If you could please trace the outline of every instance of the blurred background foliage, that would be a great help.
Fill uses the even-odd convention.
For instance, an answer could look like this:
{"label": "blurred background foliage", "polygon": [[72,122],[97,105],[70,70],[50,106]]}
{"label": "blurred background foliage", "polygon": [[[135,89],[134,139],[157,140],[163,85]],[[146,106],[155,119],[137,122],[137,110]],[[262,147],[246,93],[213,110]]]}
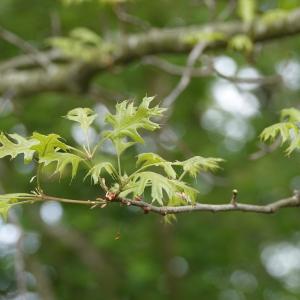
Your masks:
{"label": "blurred background foliage", "polygon": [[[100,210],[51,203],[15,208],[8,223],[0,222],[0,299],[23,299],[19,293],[26,290],[26,299],[120,299],[124,300],[147,299],[204,299],[237,300],[251,299],[276,300],[295,300],[300,298],[300,254],[299,209],[286,209],[273,216],[239,213],[197,213],[178,216],[178,222],[170,226],[163,225],[162,218],[152,214],[143,215],[140,210],[115,206]],[[177,100],[170,118],[160,131],[146,137],[147,144],[128,153],[123,163],[130,169],[134,161],[131,157],[142,151],[155,151],[170,160],[181,160],[193,155],[214,156],[226,159],[222,170],[215,174],[200,174],[195,185],[200,191],[199,202],[222,203],[230,201],[232,188],[239,189],[239,201],[256,204],[267,203],[290,195],[294,189],[300,189],[300,155],[296,152],[287,158],[280,149],[259,157],[260,145],[258,136],[262,129],[277,121],[282,108],[299,106],[300,74],[300,36],[294,36],[256,46],[252,57],[230,49],[210,53],[214,58],[216,68],[223,74],[251,77],[279,74],[283,77],[282,83],[274,85],[234,84],[214,76],[195,78]],[[127,12],[155,28],[172,27],[212,22],[226,10],[231,1],[169,0],[154,1],[138,0],[121,4],[108,1],[73,1],[82,3],[73,4],[52,0],[0,0],[0,24],[40,49],[49,47],[47,39],[58,35],[67,36],[74,28],[85,27],[104,37],[118,37],[126,33],[142,31],[141,27],[122,23],[115,14],[116,5],[123,5]],[[129,65],[114,68],[99,75],[95,80],[107,93],[107,97],[95,97],[48,92],[14,99],[0,99],[0,131],[28,134],[36,130],[42,133],[54,132],[64,136],[69,143],[81,143],[77,128],[62,118],[68,111],[78,106],[94,108],[99,113],[98,131],[103,127],[103,115],[121,99],[134,99],[138,102],[145,94],[157,96],[157,101],[161,102],[177,84],[179,77],[165,73],[155,67],[137,61]],[[0,162],[0,188],[3,193],[31,191],[35,186],[29,182],[34,165],[23,165],[22,159],[11,162],[7,159]],[[49,194],[86,199],[97,195],[98,190],[87,182],[82,183],[77,177],[70,186],[68,179],[47,178],[46,190]],[[261,15],[270,10],[288,10],[300,7],[298,0],[257,0],[256,14]],[[2,61],[23,53],[20,49],[0,39],[0,56]],[[187,55],[162,55],[171,62],[184,66]],[[108,144],[99,157],[112,158],[111,148]],[[236,10],[223,17],[227,20],[235,20],[240,17]]]}

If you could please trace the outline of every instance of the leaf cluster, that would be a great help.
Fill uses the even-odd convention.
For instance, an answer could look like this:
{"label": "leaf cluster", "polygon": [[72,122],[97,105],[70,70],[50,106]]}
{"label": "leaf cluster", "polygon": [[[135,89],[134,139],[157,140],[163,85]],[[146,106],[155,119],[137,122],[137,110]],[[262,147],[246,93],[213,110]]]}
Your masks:
{"label": "leaf cluster", "polygon": [[[162,117],[166,109],[162,108],[158,105],[152,105],[154,97],[144,97],[138,106],[127,100],[117,104],[115,113],[106,113],[105,122],[111,128],[99,133],[99,141],[94,145],[90,144],[89,130],[98,116],[91,108],[76,108],[68,112],[65,117],[68,120],[78,123],[81,131],[85,138],[85,143],[76,147],[68,145],[59,135],[52,133],[46,135],[36,132],[27,138],[14,134],[0,133],[0,158],[8,156],[12,159],[19,155],[23,155],[25,162],[34,161],[37,166],[36,176],[37,182],[36,191],[43,191],[41,184],[41,176],[47,166],[51,165],[55,167],[53,174],[59,174],[59,177],[67,173],[72,181],[80,167],[85,168],[86,174],[83,179],[90,177],[92,183],[99,186],[103,193],[112,193],[120,198],[132,197],[145,198],[160,205],[175,205],[190,204],[196,201],[197,190],[184,181],[186,175],[194,178],[200,173],[206,171],[214,171],[219,168],[219,164],[223,159],[208,157],[196,156],[184,161],[168,161],[155,153],[141,153],[136,158],[136,168],[131,174],[122,168],[122,158],[125,151],[136,144],[144,142],[142,131],[153,131],[160,128],[157,118]],[[17,202],[28,202],[31,194],[9,194],[1,196],[1,212],[5,214],[10,206]],[[97,161],[97,152],[101,150],[102,145],[107,139],[111,141],[115,148],[116,152],[115,164],[109,161]],[[111,177],[109,187],[106,182],[107,177]]]}
{"label": "leaf cluster", "polygon": [[274,141],[278,136],[281,140],[281,144],[289,144],[285,152],[289,155],[295,150],[300,149],[300,110],[293,108],[288,108],[281,111],[281,122],[275,124],[268,127],[263,130],[260,136],[261,140],[265,142],[266,140]]}

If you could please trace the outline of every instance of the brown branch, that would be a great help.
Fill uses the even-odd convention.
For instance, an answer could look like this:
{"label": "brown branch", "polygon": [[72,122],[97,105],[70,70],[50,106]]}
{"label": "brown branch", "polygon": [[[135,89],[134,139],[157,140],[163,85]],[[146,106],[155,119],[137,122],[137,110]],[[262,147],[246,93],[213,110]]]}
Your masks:
{"label": "brown branch", "polygon": [[[278,200],[274,202],[264,205],[243,204],[237,201],[236,195],[234,200],[227,204],[212,204],[196,203],[192,205],[178,206],[157,206],[138,199],[116,198],[112,199],[98,198],[95,200],[82,200],[68,199],[46,195],[33,195],[32,200],[27,200],[20,203],[29,203],[43,201],[57,201],[72,204],[80,204],[89,206],[92,208],[108,206],[102,204],[119,203],[128,206],[135,206],[141,208],[143,212],[147,213],[152,212],[164,216],[170,214],[176,214],[196,212],[227,212],[236,211],[269,214],[275,213],[278,209],[293,207],[300,207],[300,195],[298,191],[295,191],[294,196],[287,198]],[[236,194],[234,189],[233,193]]]}
{"label": "brown branch", "polygon": [[[235,21],[208,24],[203,26],[191,26],[168,29],[152,29],[145,33],[132,34],[109,41],[114,47],[109,59],[102,60],[103,54],[100,50],[89,60],[72,59],[63,55],[60,51],[54,50],[42,52],[51,64],[51,72],[46,71],[35,61],[27,55],[14,58],[0,65],[0,94],[4,93],[8,90],[14,90],[18,96],[30,95],[36,93],[47,91],[84,91],[88,89],[90,83],[95,75],[101,72],[109,70],[115,66],[122,65],[137,60],[147,55],[174,53],[188,53],[194,48],[194,44],[187,42],[187,37],[192,36],[200,37],[210,32],[220,34],[224,36],[224,40],[215,40],[205,41],[207,44],[206,51],[223,48],[227,47],[227,42],[233,36],[237,34],[246,34],[248,29],[242,22]],[[265,42],[272,39],[278,38],[282,38],[300,33],[300,9],[296,9],[288,13],[286,17],[278,20],[272,23],[267,23],[259,18],[254,22],[252,30],[252,37],[254,42]]]}

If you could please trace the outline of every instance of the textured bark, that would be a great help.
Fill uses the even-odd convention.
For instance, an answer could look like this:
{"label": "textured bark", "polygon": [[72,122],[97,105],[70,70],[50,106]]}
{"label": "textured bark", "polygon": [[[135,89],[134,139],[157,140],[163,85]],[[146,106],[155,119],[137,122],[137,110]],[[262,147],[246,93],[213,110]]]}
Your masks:
{"label": "textured bark", "polygon": [[254,21],[250,34],[249,31],[249,26],[239,21],[209,24],[202,26],[197,26],[181,27],[169,29],[152,29],[145,33],[127,35],[115,40],[108,41],[113,45],[113,52],[103,60],[103,53],[99,52],[94,54],[92,59],[84,61],[65,57],[62,53],[57,50],[53,50],[40,52],[39,58],[44,57],[44,61],[50,62],[47,69],[29,55],[20,56],[0,64],[0,94],[12,93],[17,96],[24,96],[46,91],[56,91],[79,92],[86,91],[91,81],[95,75],[103,71],[106,71],[115,66],[125,64],[139,59],[147,55],[173,53],[188,53],[195,46],[185,40],[189,36],[207,36],[208,32],[221,34],[224,36],[224,40],[215,40],[205,41],[207,44],[206,51],[226,47],[229,39],[236,34],[249,33],[252,38],[254,42],[264,42],[276,38],[282,38],[300,33],[300,9],[297,9],[287,14],[287,16],[279,19],[274,22],[267,22],[260,18]]}

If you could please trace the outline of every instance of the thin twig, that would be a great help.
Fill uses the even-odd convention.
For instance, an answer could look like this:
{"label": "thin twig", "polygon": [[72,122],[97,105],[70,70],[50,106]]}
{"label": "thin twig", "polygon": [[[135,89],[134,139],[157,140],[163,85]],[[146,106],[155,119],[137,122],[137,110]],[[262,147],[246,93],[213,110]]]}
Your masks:
{"label": "thin twig", "polygon": [[48,195],[33,195],[32,199],[28,200],[22,203],[28,203],[46,201],[55,201],[72,204],[81,204],[90,206],[91,208],[100,207],[104,203],[108,204],[113,203],[120,203],[127,206],[133,206],[140,207],[144,211],[151,212],[162,215],[186,213],[197,212],[202,212],[206,211],[211,212],[227,212],[236,211],[258,213],[271,214],[283,208],[294,207],[300,207],[300,196],[298,191],[295,191],[294,196],[287,198],[278,200],[272,203],[262,205],[242,204],[235,199],[234,203],[222,204],[212,204],[196,203],[191,205],[179,206],[157,206],[141,200],[122,198],[106,199],[98,198],[95,200],[79,200],[62,198]]}
{"label": "thin twig", "polygon": [[33,46],[28,42],[20,37],[14,33],[0,26],[0,36],[2,39],[15,46],[22,50],[23,52],[27,53],[34,62],[40,65],[43,69],[48,70],[50,63],[50,62],[47,56],[42,53]]}
{"label": "thin twig", "polygon": [[[184,67],[173,64],[169,62],[168,61],[158,57],[157,56],[149,55],[150,56],[146,56],[141,60],[141,64],[154,66],[164,71],[169,74],[179,76],[183,76],[183,73],[185,69]],[[211,75],[211,70],[207,68],[193,68],[191,71],[191,77],[201,77]]]}
{"label": "thin twig", "polygon": [[147,22],[133,15],[129,14],[125,11],[124,7],[122,4],[118,4],[113,6],[113,9],[118,19],[122,22],[136,26],[142,28],[143,30],[147,30],[151,28],[151,25]]}
{"label": "thin twig", "polygon": [[170,107],[176,100],[185,89],[186,89],[190,82],[194,66],[196,62],[203,52],[207,45],[207,43],[201,41],[200,43],[196,44],[197,45],[193,48],[188,57],[186,66],[182,74],[182,76],[178,84],[177,85],[166,98],[162,101],[162,106],[166,107]]}
{"label": "thin twig", "polygon": [[[191,77],[201,77],[213,75],[216,75],[221,78],[234,83],[243,83],[265,85],[272,85],[280,83],[282,79],[280,75],[265,76],[255,77],[244,77],[232,76],[226,75],[218,71],[215,67],[211,61],[209,64],[202,68],[192,68],[190,74]],[[141,60],[142,64],[154,66],[162,70],[171,75],[183,76],[185,68],[169,62],[156,56],[146,56]]]}

